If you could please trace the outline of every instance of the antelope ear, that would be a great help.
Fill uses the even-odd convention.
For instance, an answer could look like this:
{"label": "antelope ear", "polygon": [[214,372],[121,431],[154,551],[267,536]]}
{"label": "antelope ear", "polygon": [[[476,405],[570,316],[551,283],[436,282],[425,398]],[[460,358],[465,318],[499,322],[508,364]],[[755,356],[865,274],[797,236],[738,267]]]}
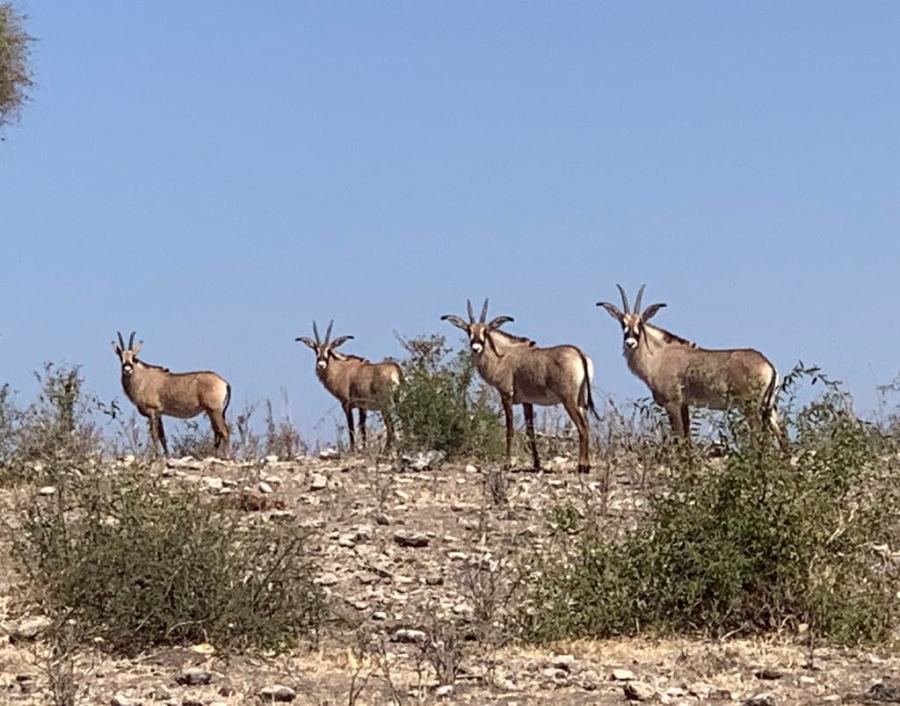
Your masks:
{"label": "antelope ear", "polygon": [[344,335],[346,336],[341,336],[337,338],[332,342],[330,346],[332,351],[338,347],[344,344],[345,342],[354,338],[352,335]]}
{"label": "antelope ear", "polygon": [[315,341],[307,337],[297,337],[294,341],[301,342],[307,346],[311,349],[315,351],[317,347]]}
{"label": "antelope ear", "polygon": [[441,316],[441,321],[447,321],[458,328],[468,332],[469,326],[465,321],[456,315],[449,314]]}
{"label": "antelope ear", "polygon": [[492,331],[498,329],[505,324],[514,321],[513,317],[507,316],[498,316],[493,319],[487,326],[488,329]]}
{"label": "antelope ear", "polygon": [[115,354],[120,357],[121,355],[122,350],[116,341],[112,341],[111,344]]}
{"label": "antelope ear", "polygon": [[141,349],[144,342],[140,341],[133,345],[131,349],[133,354],[136,356]]}
{"label": "antelope ear", "polygon": [[605,309],[609,315],[617,321],[621,322],[624,317],[622,313],[617,307],[610,303],[606,302],[598,302],[596,305]]}
{"label": "antelope ear", "polygon": [[641,316],[642,321],[647,321],[658,313],[659,310],[667,306],[665,303],[658,303],[650,305],[646,308]]}

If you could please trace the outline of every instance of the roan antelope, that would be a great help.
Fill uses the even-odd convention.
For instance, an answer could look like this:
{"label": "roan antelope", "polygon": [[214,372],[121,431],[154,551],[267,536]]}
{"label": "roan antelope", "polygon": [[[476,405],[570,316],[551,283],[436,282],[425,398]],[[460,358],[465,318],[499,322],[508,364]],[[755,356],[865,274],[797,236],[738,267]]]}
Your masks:
{"label": "roan antelope", "polygon": [[316,358],[316,374],[323,386],[339,401],[346,416],[351,453],[355,451],[355,441],[353,409],[358,409],[359,423],[363,447],[366,443],[366,414],[369,409],[381,411],[386,429],[386,449],[390,449],[394,439],[394,429],[391,411],[397,389],[402,381],[402,370],[396,362],[386,360],[375,364],[359,356],[339,353],[336,349],[354,337],[347,335],[338,337],[334,341],[330,340],[334,320],[329,323],[324,341],[320,340],[319,333],[315,322],[313,322],[314,340],[307,337],[297,337],[295,340],[303,343],[314,351]]}
{"label": "roan antelope", "polygon": [[754,429],[764,423],[773,431],[782,445],[786,441],[778,421],[775,405],[778,380],[776,369],[762,353],[753,349],[706,349],[647,322],[667,304],[661,303],[652,304],[641,313],[641,301],[645,285],[638,290],[634,309],[630,310],[628,298],[623,288],[617,284],[622,300],[623,312],[609,302],[598,302],[623,328],[623,353],[630,370],[648,386],[656,403],[665,409],[674,433],[689,440],[690,434],[689,406],[701,406],[713,409],[740,408]]}
{"label": "roan antelope", "polygon": [[224,418],[231,396],[231,388],[228,382],[214,372],[204,371],[173,373],[166,368],[146,363],[136,358],[144,342],[134,343],[135,332],[131,332],[127,347],[120,332],[117,343],[112,341],[112,348],[121,362],[121,380],[125,393],[141,414],[148,419],[153,445],[161,445],[164,453],[168,457],[168,449],[162,419],[163,415],[186,419],[205,412],[209,418],[214,436],[216,449],[221,449],[226,457],[230,455],[229,442],[229,429]]}
{"label": "roan antelope", "polygon": [[577,428],[579,435],[579,449],[578,472],[587,472],[590,468],[589,445],[589,430],[586,411],[590,410],[596,416],[591,389],[593,366],[586,354],[574,345],[562,345],[546,348],[537,347],[534,341],[502,332],[499,327],[514,320],[508,316],[499,316],[485,323],[489,301],[485,300],[479,320],[475,320],[471,303],[467,301],[468,322],[455,315],[445,315],[441,318],[466,332],[477,369],[483,380],[499,391],[506,421],[506,446],[507,466],[511,463],[513,432],[513,404],[522,404],[535,468],[540,468],[534,429],[534,405],[551,405],[562,404]]}

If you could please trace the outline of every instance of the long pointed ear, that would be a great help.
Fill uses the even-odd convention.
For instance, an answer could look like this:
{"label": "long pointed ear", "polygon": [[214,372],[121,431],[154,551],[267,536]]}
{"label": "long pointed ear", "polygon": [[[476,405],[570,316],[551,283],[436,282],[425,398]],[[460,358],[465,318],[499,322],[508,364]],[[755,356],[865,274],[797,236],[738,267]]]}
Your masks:
{"label": "long pointed ear", "polygon": [[441,321],[447,321],[458,328],[468,332],[469,326],[463,319],[455,315],[450,314],[441,316]]}
{"label": "long pointed ear", "polygon": [[342,345],[349,340],[352,340],[354,337],[351,335],[345,335],[336,338],[332,343],[330,347],[332,351]]}
{"label": "long pointed ear", "polygon": [[641,319],[646,322],[647,321],[658,313],[659,310],[667,306],[665,303],[656,303],[647,307],[641,315]]}
{"label": "long pointed ear", "polygon": [[134,356],[137,356],[143,345],[143,341],[138,341],[138,342],[130,346],[132,352]]}
{"label": "long pointed ear", "polygon": [[317,349],[317,345],[315,341],[307,337],[297,337],[294,341],[301,342],[311,349],[315,351]]}
{"label": "long pointed ear", "polygon": [[595,305],[604,308],[611,317],[620,322],[621,322],[624,317],[623,313],[614,305],[610,303],[606,302],[599,302]]}
{"label": "long pointed ear", "polygon": [[514,321],[513,317],[507,316],[498,316],[493,319],[486,327],[490,330],[495,330],[499,328],[505,324]]}
{"label": "long pointed ear", "polygon": [[112,348],[117,356],[121,356],[122,348],[115,342],[117,341],[113,341],[111,342]]}

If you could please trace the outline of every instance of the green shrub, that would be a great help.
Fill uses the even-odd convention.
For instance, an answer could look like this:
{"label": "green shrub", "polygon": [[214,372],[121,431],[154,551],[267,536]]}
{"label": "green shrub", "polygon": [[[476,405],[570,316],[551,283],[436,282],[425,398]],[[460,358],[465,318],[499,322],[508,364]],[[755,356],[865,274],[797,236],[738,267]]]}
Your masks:
{"label": "green shrub", "polygon": [[808,626],[816,636],[841,644],[881,641],[892,637],[900,611],[896,598],[900,582],[900,568],[890,554],[900,538],[900,491],[897,454],[886,454],[883,433],[853,416],[840,389],[830,384],[823,396],[789,416],[789,426],[794,440],[791,458],[775,449],[769,440],[754,439],[724,422],[719,430],[733,451],[720,462],[701,461],[696,454],[671,455],[667,479],[661,479],[651,493],[646,514],[633,528],[616,533],[598,518],[583,519],[562,507],[554,512],[560,534],[552,549],[540,552],[532,569],[528,610],[520,612],[517,627],[526,639],[539,641],[642,633],[700,632],[713,635],[757,633]]}
{"label": "green shrub", "polygon": [[477,381],[477,375],[468,353],[464,351],[452,357],[442,335],[432,335],[401,341],[409,355],[402,365],[404,372],[404,383],[394,410],[399,422],[402,447],[409,450],[440,450],[452,456],[476,456],[490,459],[499,458],[503,450],[503,427],[496,408],[490,403],[494,396],[491,390]]}
{"label": "green shrub", "polygon": [[58,478],[55,495],[35,497],[24,511],[21,526],[15,534],[16,553],[32,583],[36,599],[47,614],[73,620],[83,641],[99,639],[108,649],[132,654],[153,645],[211,642],[221,649],[282,648],[314,633],[323,617],[323,597],[313,580],[313,568],[305,549],[305,534],[294,522],[248,521],[235,510],[224,508],[199,491],[183,485],[171,489],[151,477],[147,467],[106,474],[97,472],[78,477],[65,473]]}
{"label": "green shrub", "polygon": [[79,367],[46,363],[43,370],[34,374],[40,388],[37,399],[26,408],[19,410],[12,405],[10,389],[5,387],[0,397],[0,480],[31,480],[40,482],[44,474],[43,469],[51,464],[66,464],[77,468],[100,458],[105,444],[99,419],[106,415],[113,416],[116,410],[86,392]]}

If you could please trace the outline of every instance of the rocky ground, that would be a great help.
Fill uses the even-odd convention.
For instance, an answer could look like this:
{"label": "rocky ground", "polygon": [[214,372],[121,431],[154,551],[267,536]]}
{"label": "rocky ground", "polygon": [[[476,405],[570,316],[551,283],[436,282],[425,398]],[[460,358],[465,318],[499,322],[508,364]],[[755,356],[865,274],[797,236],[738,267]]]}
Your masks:
{"label": "rocky ground", "polygon": [[[474,465],[442,463],[435,455],[418,455],[401,464],[380,464],[368,457],[342,457],[326,452],[322,456],[284,462],[272,457],[253,463],[177,460],[153,468],[174,483],[194,483],[272,521],[301,523],[312,531],[312,545],[333,615],[318,645],[284,656],[220,657],[209,644],[161,650],[128,660],[81,653],[74,675],[82,704],[170,704],[174,705],[253,704],[281,701],[320,706],[327,704],[620,704],[635,701],[676,704],[737,702],[747,704],[900,703],[900,658],[892,654],[832,650],[776,641],[624,640],[562,644],[542,649],[502,646],[491,632],[492,619],[503,610],[513,553],[548,540],[553,507],[567,504],[583,512],[605,512],[616,521],[631,522],[641,508],[640,470],[628,469],[582,476],[568,472],[573,462],[558,457],[544,473],[512,472],[501,478]],[[6,557],[0,560],[0,704],[54,703],[48,686],[46,649],[40,638],[40,617],[16,614],[17,580]],[[2,512],[10,511],[13,490],[0,491]]]}

